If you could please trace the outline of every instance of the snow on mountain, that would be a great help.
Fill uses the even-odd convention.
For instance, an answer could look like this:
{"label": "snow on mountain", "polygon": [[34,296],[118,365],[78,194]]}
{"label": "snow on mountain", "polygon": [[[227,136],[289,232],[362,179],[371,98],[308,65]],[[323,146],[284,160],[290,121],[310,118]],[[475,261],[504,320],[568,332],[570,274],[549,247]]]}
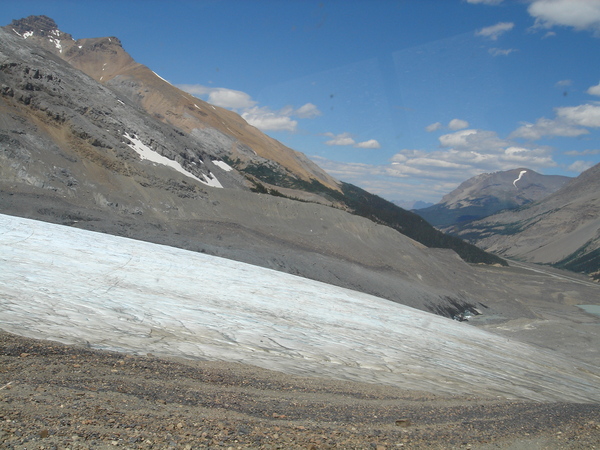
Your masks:
{"label": "snow on mountain", "polygon": [[573,179],[552,194],[535,203],[514,211],[504,211],[469,224],[460,230],[459,235],[467,237],[479,246],[507,257],[544,264],[551,264],[578,272],[591,273],[600,271],[600,164],[597,164]]}
{"label": "snow on mountain", "polygon": [[57,51],[61,56],[66,49],[68,49],[76,43],[70,34],[65,33],[58,29],[57,25],[51,17],[43,16],[30,16],[26,18],[18,20],[14,20],[8,27],[17,35],[25,39],[33,38],[46,49]]}
{"label": "snow on mountain", "polygon": [[543,175],[529,169],[522,168],[510,169],[512,170],[481,174],[467,180],[454,190],[442,198],[438,204],[416,211],[420,215],[433,225],[445,231],[455,232],[454,226],[466,222],[483,218],[502,210],[515,209],[532,202],[538,201],[554,193],[569,181],[568,177],[553,175]]}
{"label": "snow on mountain", "polygon": [[128,146],[134,150],[139,155],[142,160],[148,160],[157,164],[161,164],[171,168],[185,175],[206,185],[219,188],[223,188],[223,187],[216,177],[210,172],[208,176],[204,174],[203,175],[204,180],[197,177],[187,170],[178,162],[165,157],[156,152],[146,145],[134,135],[130,135],[128,132],[123,135],[130,143]]}
{"label": "snow on mountain", "polygon": [[0,328],[17,334],[120,351],[240,362],[296,374],[373,382],[439,393],[493,395],[537,400],[600,401],[599,369],[570,359],[562,354],[537,348],[466,325],[369,295],[254,266],[189,251],[0,214],[0,285],[2,290]]}

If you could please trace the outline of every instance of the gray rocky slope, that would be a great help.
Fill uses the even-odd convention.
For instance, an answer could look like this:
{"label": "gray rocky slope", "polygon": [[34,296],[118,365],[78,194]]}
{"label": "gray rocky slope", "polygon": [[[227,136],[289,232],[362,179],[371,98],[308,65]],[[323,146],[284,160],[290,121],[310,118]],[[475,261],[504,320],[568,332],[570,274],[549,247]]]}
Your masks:
{"label": "gray rocky slope", "polygon": [[[319,202],[310,203],[251,192],[247,178],[223,162],[226,155],[251,153],[259,138],[227,135],[218,128],[195,128],[200,132],[188,132],[154,113],[121,90],[99,82],[11,28],[0,30],[0,212],[160,243],[238,260],[357,290],[448,317],[470,306],[484,312],[480,325],[560,350],[568,350],[590,361],[598,362],[600,345],[579,346],[576,352],[569,345],[583,339],[593,343],[600,339],[591,332],[596,320],[574,306],[598,297],[597,285],[513,268],[473,266],[464,262],[451,250],[430,249],[388,227]],[[295,163],[287,156],[273,166],[292,167]],[[225,122],[231,113],[219,112],[226,126],[241,122]],[[549,336],[547,330],[564,332],[560,339]],[[199,107],[209,110],[211,106],[196,100]],[[304,165],[317,178],[318,169]],[[148,159],[149,151],[157,162]],[[575,323],[579,332],[572,332]]]}

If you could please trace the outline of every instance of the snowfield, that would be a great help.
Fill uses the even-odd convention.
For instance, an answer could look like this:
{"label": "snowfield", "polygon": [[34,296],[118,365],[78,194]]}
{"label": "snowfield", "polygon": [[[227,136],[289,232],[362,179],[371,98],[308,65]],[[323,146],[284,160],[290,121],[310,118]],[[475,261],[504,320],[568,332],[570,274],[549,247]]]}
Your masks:
{"label": "snowfield", "polygon": [[267,269],[189,251],[0,214],[0,329],[21,335],[126,352],[239,362],[295,374],[372,382],[438,393],[491,395],[538,400],[600,401],[600,369],[571,359],[559,353],[543,350],[460,323],[372,296]]}

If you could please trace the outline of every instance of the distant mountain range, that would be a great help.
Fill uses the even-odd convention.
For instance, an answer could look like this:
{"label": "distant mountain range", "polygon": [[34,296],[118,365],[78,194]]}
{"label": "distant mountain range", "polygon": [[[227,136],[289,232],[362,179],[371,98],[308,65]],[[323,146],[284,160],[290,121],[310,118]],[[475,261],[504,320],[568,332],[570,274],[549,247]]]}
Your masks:
{"label": "distant mountain range", "polygon": [[578,272],[593,273],[599,279],[600,263],[600,164],[597,164],[562,186],[555,192],[534,203],[530,203],[515,210],[502,212],[464,225],[458,230],[458,235],[486,249],[506,257],[544,264],[549,264]]}
{"label": "distant mountain range", "polygon": [[456,189],[442,198],[438,204],[417,211],[417,213],[434,226],[452,232],[454,227],[463,223],[483,218],[503,210],[514,209],[535,201],[540,200],[556,191],[568,181],[569,177],[554,175],[542,175],[532,170],[523,168],[511,169],[513,170],[481,174],[467,180]]}
{"label": "distant mountain range", "polygon": [[464,182],[455,190],[444,197],[440,203],[416,212],[438,228],[504,257],[545,264],[549,264],[575,271],[598,275],[600,268],[600,167],[596,165],[576,178],[539,174],[529,169],[520,168],[502,172],[481,174]]}

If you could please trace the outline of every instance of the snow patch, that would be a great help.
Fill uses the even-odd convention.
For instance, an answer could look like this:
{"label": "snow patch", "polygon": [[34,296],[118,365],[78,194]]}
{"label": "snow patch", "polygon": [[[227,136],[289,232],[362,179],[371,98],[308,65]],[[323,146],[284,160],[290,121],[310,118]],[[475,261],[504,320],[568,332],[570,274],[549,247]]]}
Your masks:
{"label": "snow patch", "polygon": [[[133,135],[126,133],[122,136],[131,142],[127,146],[135,151],[142,159],[146,159],[154,163],[169,167],[184,175],[209,186],[213,186],[216,184],[213,180],[206,181],[206,175],[204,175],[204,180],[202,180],[193,174],[184,169],[182,165],[175,161],[157,153]],[[223,187],[221,186],[214,186],[217,187]]]}
{"label": "snow patch", "polygon": [[523,171],[520,171],[518,178],[513,181],[513,185],[515,186],[516,189],[516,183],[521,180],[522,176],[528,172],[525,170],[521,170]]}
{"label": "snow patch", "polygon": [[177,162],[159,154],[141,142],[138,138],[133,135],[129,135],[129,133],[126,133],[122,136],[131,142],[127,145],[139,154],[142,160],[148,160],[155,163],[164,165],[172,168],[180,173],[208,186],[221,188],[223,187],[217,179],[211,173],[209,177],[203,174],[204,181],[197,177],[185,169]]}
{"label": "snow patch", "polygon": [[219,167],[223,170],[227,172],[232,171],[233,169],[233,168],[223,161],[219,160],[212,160],[212,163]]}
{"label": "snow patch", "polygon": [[28,31],[24,33],[23,33],[22,37],[25,39],[34,35],[34,32],[32,31]]}
{"label": "snow patch", "polygon": [[62,52],[62,47],[61,42],[59,39],[55,39],[49,38],[49,40],[52,44],[53,42],[55,46],[59,51],[61,54]]}
{"label": "snow patch", "polygon": [[159,75],[155,72],[153,72],[155,75],[163,81],[169,84],[171,84],[171,83]]}
{"label": "snow patch", "polygon": [[205,183],[206,184],[212,187],[221,188],[223,188],[222,184],[219,181],[213,174],[209,172],[209,176],[204,175]]}

